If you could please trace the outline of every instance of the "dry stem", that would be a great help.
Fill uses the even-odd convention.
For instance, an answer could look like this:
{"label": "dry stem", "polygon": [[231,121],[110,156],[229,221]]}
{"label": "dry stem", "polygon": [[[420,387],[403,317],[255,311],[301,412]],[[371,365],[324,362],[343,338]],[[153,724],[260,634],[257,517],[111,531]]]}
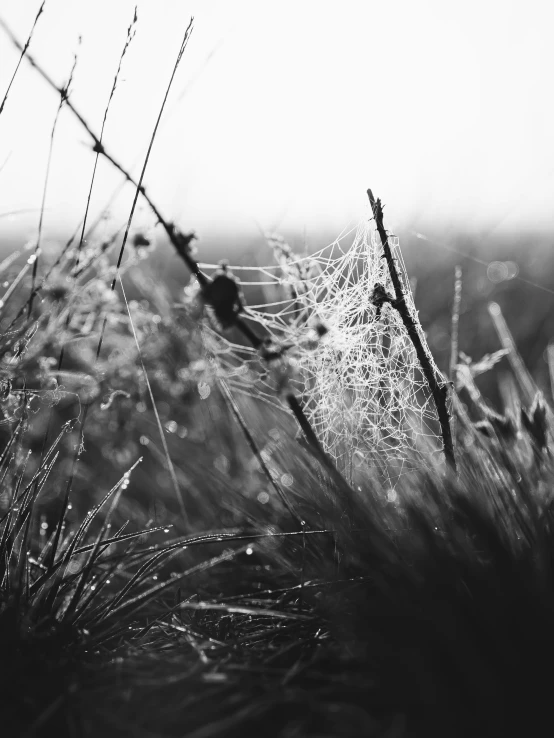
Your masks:
{"label": "dry stem", "polygon": [[417,324],[408,307],[404,290],[388,240],[388,235],[383,224],[383,209],[380,199],[375,200],[372,192],[370,188],[367,191],[389,271],[395,293],[394,298],[385,300],[396,309],[400,316],[416,352],[417,357],[433,398],[440,425],[445,459],[449,466],[456,472],[456,463],[450,421],[450,414],[447,407],[448,386],[435,369],[433,360],[428,348],[424,346],[418,331]]}

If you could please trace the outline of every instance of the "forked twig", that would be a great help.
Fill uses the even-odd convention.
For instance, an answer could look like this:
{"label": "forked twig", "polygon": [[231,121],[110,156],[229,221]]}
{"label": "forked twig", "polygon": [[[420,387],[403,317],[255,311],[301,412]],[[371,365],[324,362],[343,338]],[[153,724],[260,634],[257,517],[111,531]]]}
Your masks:
{"label": "forked twig", "polygon": [[380,199],[375,200],[372,191],[368,188],[367,193],[369,198],[394,290],[394,297],[390,297],[382,287],[379,296],[381,303],[387,301],[399,314],[415,351],[423,373],[433,398],[441,430],[444,457],[449,466],[456,472],[456,463],[450,421],[450,415],[447,405],[448,385],[436,369],[428,348],[423,344],[418,329],[417,323],[408,306],[404,290],[388,240],[388,236],[383,223],[383,209]]}

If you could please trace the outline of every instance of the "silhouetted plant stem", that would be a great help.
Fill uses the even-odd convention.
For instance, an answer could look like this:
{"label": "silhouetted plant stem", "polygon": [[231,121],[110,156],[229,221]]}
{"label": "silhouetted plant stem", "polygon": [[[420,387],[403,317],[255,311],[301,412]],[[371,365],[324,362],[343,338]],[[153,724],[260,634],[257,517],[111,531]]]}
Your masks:
{"label": "silhouetted plant stem", "polygon": [[[68,80],[62,92],[51,130],[47,162],[40,212],[37,235],[37,239],[35,244],[30,296],[28,302],[28,317],[30,318],[32,311],[33,303],[36,292],[36,283],[38,268],[38,264],[41,251],[41,243],[46,199],[50,174],[55,137],[61,111],[68,97],[70,88],[77,64],[78,56],[75,52],[73,63]],[[81,40],[79,37],[79,45]]]}
{"label": "silhouetted plant stem", "polygon": [[[450,346],[449,377],[454,387],[456,386],[457,368],[459,357],[459,325],[462,290],[462,267],[456,264],[454,275],[454,293],[451,317],[451,333]],[[451,426],[452,434],[456,439],[457,429],[457,413],[453,413],[451,421]]]}
{"label": "silhouetted plant stem", "polygon": [[459,353],[459,324],[462,288],[462,268],[458,264],[455,268],[454,283],[454,295],[451,319],[451,349],[449,369],[449,376],[451,381],[455,383],[456,377],[456,367],[458,363]]}
{"label": "silhouetted plant stem", "polygon": [[417,324],[408,307],[404,290],[388,240],[388,236],[383,223],[383,209],[380,199],[375,200],[372,192],[370,188],[367,191],[384,253],[395,294],[393,299],[385,295],[380,296],[396,309],[402,320],[415,351],[423,373],[433,398],[441,430],[444,457],[449,466],[456,472],[456,463],[450,421],[450,414],[447,407],[448,385],[440,376],[434,366],[434,362],[428,348],[423,343],[419,334]]}
{"label": "silhouetted plant stem", "polygon": [[27,40],[24,46],[18,45],[17,47],[20,52],[20,57],[11,78],[0,105],[0,114],[2,113],[6,104],[8,96],[18,71],[22,60],[26,53],[29,46],[38,21],[44,10],[45,0],[43,1],[37,13]]}
{"label": "silhouetted plant stem", "polygon": [[311,450],[322,465],[329,473],[331,477],[338,487],[347,490],[351,490],[350,486],[346,480],[339,471],[331,457],[323,448],[308,419],[298,398],[292,393],[287,393],[286,398],[287,403],[302,430]]}
{"label": "silhouetted plant stem", "polygon": [[[128,28],[126,40],[119,61],[105,109],[101,126],[99,140],[103,141],[105,128],[110,108],[118,83],[121,70],[124,58],[133,39],[135,34],[135,29],[137,22],[137,7],[135,7],[132,21]],[[81,253],[84,242],[89,212],[96,175],[100,154],[97,152],[94,162],[93,168],[86,204],[84,216],[82,221],[81,230],[74,269],[78,270]]]}
{"label": "silhouetted plant stem", "polygon": [[487,307],[502,347],[507,351],[507,357],[512,369],[514,375],[519,385],[526,403],[529,405],[532,404],[538,389],[529,371],[525,365],[502,313],[500,306],[494,302],[490,302]]}
{"label": "silhouetted plant stem", "polygon": [[243,434],[250,448],[269,482],[291,515],[299,525],[299,530],[303,530],[305,523],[294,510],[291,504],[281,488],[274,479],[254,438],[250,431],[246,422],[234,398],[226,381],[220,377],[219,383],[223,398],[242,431]]}

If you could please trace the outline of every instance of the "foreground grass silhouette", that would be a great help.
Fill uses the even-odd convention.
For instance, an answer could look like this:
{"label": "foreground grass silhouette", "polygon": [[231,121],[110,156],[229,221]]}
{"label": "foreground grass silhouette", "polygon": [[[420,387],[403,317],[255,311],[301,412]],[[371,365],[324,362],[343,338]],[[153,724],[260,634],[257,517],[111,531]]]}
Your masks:
{"label": "foreground grass silhouette", "polygon": [[[206,375],[202,326],[178,303],[173,305],[161,285],[150,291],[148,304],[110,297],[100,262],[81,284],[54,282],[16,333],[3,333],[3,416],[0,620],[1,626],[3,721],[14,734],[107,735],[237,735],[260,730],[269,735],[515,735],[535,733],[549,720],[549,666],[552,656],[553,561],[551,412],[539,392],[530,407],[522,398],[500,416],[476,391],[472,375],[495,366],[502,352],[476,365],[460,364],[468,405],[455,401],[458,476],[441,464],[400,476],[393,489],[386,485],[386,468],[360,466],[355,486],[337,485],[306,446],[296,440],[292,417],[254,400],[241,400],[236,406],[260,449],[269,479],[245,439],[220,387]],[[144,382],[144,370],[152,377],[152,390],[182,490],[187,489],[187,522],[181,518],[168,476]],[[105,333],[105,358],[95,363],[94,348],[107,306],[110,318]],[[89,406],[84,450],[76,458],[75,447],[84,439],[77,422],[84,403]],[[129,267],[137,289],[146,283],[147,267],[142,259]],[[275,478],[286,486],[288,506],[270,484]],[[65,345],[63,370],[50,360]],[[129,325],[132,314],[141,355]],[[29,294],[22,281],[20,300]]]}

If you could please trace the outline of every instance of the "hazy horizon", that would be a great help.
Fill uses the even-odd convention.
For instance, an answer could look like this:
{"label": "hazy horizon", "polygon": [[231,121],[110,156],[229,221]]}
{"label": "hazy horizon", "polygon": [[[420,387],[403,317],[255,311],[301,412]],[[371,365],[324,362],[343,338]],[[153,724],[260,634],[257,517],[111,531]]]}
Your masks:
{"label": "hazy horizon", "polygon": [[[252,2],[139,0],[137,34],[128,52],[106,127],[106,145],[128,168],[138,171],[182,36],[192,14],[196,25],[178,73],[146,175],[146,187],[167,218],[210,239],[230,231],[237,234],[278,227],[310,233],[339,231],[367,213],[365,190],[370,185],[386,204],[391,228],[436,229],[445,234],[466,230],[550,232],[554,226],[554,150],[549,139],[554,126],[554,108],[548,85],[554,57],[549,38],[548,3],[532,2],[524,9],[516,2],[448,4],[434,0],[375,2],[282,2],[277,5]],[[135,2],[48,0],[29,51],[61,83],[67,77],[80,33],[82,37],[71,98],[98,132]],[[50,133],[59,100],[25,61],[17,76],[0,123],[0,213],[39,208],[44,182]],[[94,159],[87,136],[65,109],[56,131],[46,204],[45,232],[74,227],[82,215]],[[4,1],[2,15],[24,42],[40,3]],[[93,199],[93,213],[103,208],[120,180],[105,162],[101,164]],[[5,88],[19,57],[2,33],[0,48],[0,91]],[[118,218],[125,218],[133,192],[128,190],[110,210]],[[26,214],[24,231],[32,231],[37,212]],[[137,224],[152,222],[145,208],[137,214]],[[23,222],[15,214],[9,229]]]}

